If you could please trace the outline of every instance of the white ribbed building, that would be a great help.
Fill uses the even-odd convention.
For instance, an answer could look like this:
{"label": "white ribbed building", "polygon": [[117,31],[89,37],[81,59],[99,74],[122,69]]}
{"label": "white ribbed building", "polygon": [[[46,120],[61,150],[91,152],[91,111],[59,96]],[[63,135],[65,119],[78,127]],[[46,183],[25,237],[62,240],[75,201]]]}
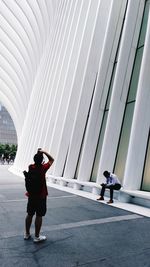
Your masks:
{"label": "white ribbed building", "polygon": [[[137,195],[145,199],[145,206],[150,196],[150,77],[150,17],[149,12],[150,0],[30,0],[0,0],[0,100],[9,112],[15,125],[18,139],[18,151],[12,171],[20,174],[31,163],[33,156],[36,152],[38,147],[48,150],[55,159],[54,165],[48,174],[54,182],[80,189],[90,188],[93,193],[98,192],[99,183],[103,178],[102,171],[107,170],[115,173],[119,176],[123,186],[119,199],[127,201],[135,201]],[[126,198],[129,194],[135,198]]]}

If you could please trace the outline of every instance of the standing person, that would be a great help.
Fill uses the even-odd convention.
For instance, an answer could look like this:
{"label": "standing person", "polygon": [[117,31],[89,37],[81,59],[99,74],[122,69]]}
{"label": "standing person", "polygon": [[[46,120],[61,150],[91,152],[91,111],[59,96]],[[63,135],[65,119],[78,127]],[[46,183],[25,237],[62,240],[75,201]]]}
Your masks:
{"label": "standing person", "polygon": [[104,171],[103,175],[104,175],[106,179],[106,183],[102,183],[101,185],[102,187],[101,191],[100,196],[97,200],[104,200],[104,196],[105,190],[106,188],[110,189],[110,200],[106,203],[110,204],[113,203],[113,190],[120,190],[121,186],[121,184],[117,176],[114,174],[107,171]]}
{"label": "standing person", "polygon": [[[46,212],[46,204],[48,192],[46,184],[46,179],[45,175],[47,171],[50,167],[54,161],[54,159],[45,151],[41,149],[38,149],[37,154],[34,155],[34,164],[29,165],[29,172],[27,173],[33,172],[37,173],[41,183],[40,186],[40,190],[38,194],[33,194],[29,192],[27,192],[28,199],[27,208],[27,215],[25,219],[25,230],[24,239],[27,240],[31,238],[30,232],[30,228],[32,223],[32,219],[35,214],[36,214],[35,221],[35,236],[33,241],[37,243],[46,240],[46,236],[40,235],[40,232],[42,224],[42,217],[45,216]],[[43,163],[43,154],[47,156],[48,160],[48,162],[47,163]]]}

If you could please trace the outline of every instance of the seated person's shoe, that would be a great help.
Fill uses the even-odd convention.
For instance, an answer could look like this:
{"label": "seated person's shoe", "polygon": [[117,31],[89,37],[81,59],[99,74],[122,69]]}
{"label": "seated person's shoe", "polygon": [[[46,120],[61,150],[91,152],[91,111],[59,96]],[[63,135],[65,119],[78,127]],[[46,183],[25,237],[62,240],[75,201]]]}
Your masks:
{"label": "seated person's shoe", "polygon": [[110,200],[106,203],[108,204],[112,204],[113,202],[113,200]]}
{"label": "seated person's shoe", "polygon": [[105,198],[100,196],[97,200],[105,200],[103,199]]}

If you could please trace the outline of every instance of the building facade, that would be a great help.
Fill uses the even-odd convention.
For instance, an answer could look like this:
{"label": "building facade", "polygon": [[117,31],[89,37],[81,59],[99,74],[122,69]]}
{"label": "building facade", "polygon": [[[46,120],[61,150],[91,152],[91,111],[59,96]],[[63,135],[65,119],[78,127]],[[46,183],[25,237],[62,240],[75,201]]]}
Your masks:
{"label": "building facade", "polygon": [[12,120],[9,114],[5,108],[5,107],[0,104],[0,143],[3,144],[12,144],[17,145],[17,137],[16,132],[13,121]]}
{"label": "building facade", "polygon": [[56,160],[48,175],[65,186],[71,183],[77,188],[83,187],[88,185],[95,190],[103,179],[103,171],[108,170],[115,173],[119,176],[123,186],[122,194],[125,200],[132,201],[127,196],[134,196],[139,195],[148,200],[150,196],[150,115],[150,33],[150,16],[149,12],[150,0],[55,0],[13,1],[2,0],[0,4],[1,16],[0,28],[1,32],[0,47],[1,54],[0,69],[0,99],[10,112],[16,128],[18,139],[18,151],[12,171],[19,173],[30,163],[38,147],[46,148]]}

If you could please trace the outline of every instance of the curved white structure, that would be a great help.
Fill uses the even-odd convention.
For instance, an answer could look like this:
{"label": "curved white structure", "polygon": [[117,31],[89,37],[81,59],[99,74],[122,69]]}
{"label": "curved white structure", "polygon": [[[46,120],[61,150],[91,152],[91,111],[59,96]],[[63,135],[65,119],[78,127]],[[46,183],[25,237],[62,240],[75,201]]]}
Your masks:
{"label": "curved white structure", "polygon": [[50,29],[54,21],[54,15],[56,7],[54,6],[53,1],[15,1],[1,0],[0,3],[0,98],[3,104],[4,104],[11,115],[15,125],[18,137],[20,139],[29,102],[33,87],[46,43],[50,34]]}
{"label": "curved white structure", "polygon": [[150,25],[149,12],[150,1],[137,0],[33,0],[10,0],[0,0],[0,100],[10,113],[16,128],[18,139],[18,151],[12,171],[19,173],[28,166],[38,147],[48,149],[55,159],[54,165],[49,174],[57,181],[74,183],[77,188],[85,184],[95,189],[102,179],[102,174],[104,170],[114,171],[120,178],[125,190],[145,190],[150,191],[150,178],[148,181],[148,171],[150,164],[149,131],[150,121],[149,112],[150,88],[149,73],[150,67],[149,52],[149,29]]}

